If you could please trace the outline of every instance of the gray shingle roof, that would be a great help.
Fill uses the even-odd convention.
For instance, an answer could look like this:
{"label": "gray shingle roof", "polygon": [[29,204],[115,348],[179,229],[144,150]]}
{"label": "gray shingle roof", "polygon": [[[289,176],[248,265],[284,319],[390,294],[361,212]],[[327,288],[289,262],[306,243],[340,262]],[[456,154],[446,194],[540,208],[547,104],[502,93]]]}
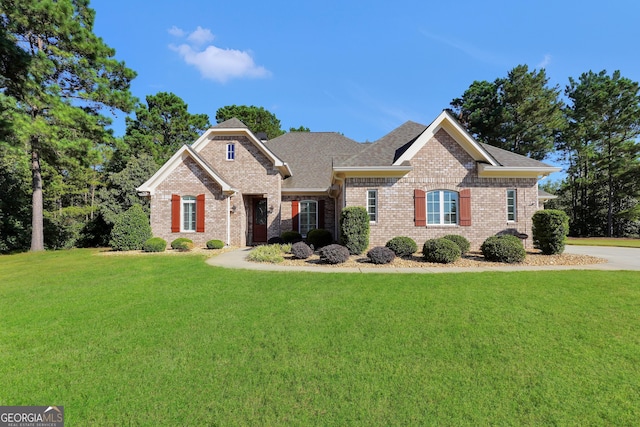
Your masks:
{"label": "gray shingle roof", "polygon": [[331,185],[332,167],[333,163],[339,158],[349,157],[362,150],[362,145],[338,133],[332,132],[291,132],[265,142],[266,147],[288,164],[292,172],[292,176],[283,181],[283,189],[291,188],[326,189]]}
{"label": "gray shingle roof", "polygon": [[531,167],[535,168],[546,167],[551,167],[549,165],[534,159],[505,150],[499,148],[485,143],[480,144],[501,166],[508,167]]}
{"label": "gray shingle roof", "polygon": [[248,129],[248,126],[247,126],[240,120],[234,117],[225,121],[212,126],[212,128],[243,128]]}
{"label": "gray shingle roof", "polygon": [[345,159],[337,166],[391,166],[395,161],[399,157],[408,149],[412,142],[416,140],[427,128],[427,126],[411,121],[407,122],[395,129],[372,144],[368,144],[361,152],[347,159]]}

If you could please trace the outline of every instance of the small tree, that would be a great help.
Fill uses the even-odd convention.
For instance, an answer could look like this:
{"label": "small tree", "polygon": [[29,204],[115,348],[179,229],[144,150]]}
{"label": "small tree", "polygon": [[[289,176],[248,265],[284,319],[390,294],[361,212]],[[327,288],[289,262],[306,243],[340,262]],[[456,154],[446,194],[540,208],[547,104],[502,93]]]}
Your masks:
{"label": "small tree", "polygon": [[369,246],[369,235],[370,231],[369,222],[369,216],[365,208],[360,206],[353,206],[342,209],[340,220],[340,241],[343,246],[347,247],[350,253],[355,255],[360,254]]}
{"label": "small tree", "polygon": [[560,254],[564,251],[566,238],[569,231],[569,219],[567,215],[564,211],[556,210],[540,210],[535,213],[532,218],[533,225],[532,229],[534,246],[542,251],[544,255]]}
{"label": "small tree", "polygon": [[125,251],[128,250],[138,250],[142,249],[145,242],[152,237],[151,229],[147,215],[144,212],[141,205],[136,204],[120,215],[116,219],[111,234],[110,244],[112,249]]}

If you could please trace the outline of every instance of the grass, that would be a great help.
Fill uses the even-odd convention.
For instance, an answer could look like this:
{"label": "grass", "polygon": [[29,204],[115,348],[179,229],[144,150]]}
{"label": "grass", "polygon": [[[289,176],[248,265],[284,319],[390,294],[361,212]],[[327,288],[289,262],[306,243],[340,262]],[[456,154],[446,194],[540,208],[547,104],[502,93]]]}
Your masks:
{"label": "grass", "polygon": [[0,405],[64,405],[67,425],[472,425],[501,424],[524,425],[634,425],[640,417],[640,316],[640,276],[638,272],[581,271],[392,275],[236,271],[206,266],[201,256],[97,256],[90,250],[0,256]]}
{"label": "grass", "polygon": [[619,238],[568,238],[566,243],[569,245],[594,246],[610,246],[625,247],[640,248],[640,239],[635,239],[627,238],[629,239]]}

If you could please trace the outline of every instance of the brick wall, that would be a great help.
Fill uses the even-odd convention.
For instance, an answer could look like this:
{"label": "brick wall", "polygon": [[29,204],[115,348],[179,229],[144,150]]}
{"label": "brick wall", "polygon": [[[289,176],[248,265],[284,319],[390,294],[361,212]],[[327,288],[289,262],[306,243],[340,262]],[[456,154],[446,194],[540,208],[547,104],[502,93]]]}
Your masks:
{"label": "brick wall", "polygon": [[[242,246],[252,243],[250,221],[252,213],[252,199],[256,197],[266,197],[269,210],[267,221],[268,231],[268,238],[280,235],[280,195],[281,177],[271,161],[245,136],[216,136],[201,149],[199,154],[223,179],[239,192],[231,196],[227,206],[227,196],[222,193],[220,186],[203,171],[194,161],[187,157],[157,188],[151,199],[151,224],[154,235],[164,238],[169,243],[177,237],[186,237],[192,239],[197,246],[204,246],[209,239],[218,239],[235,246]],[[181,196],[205,194],[205,233],[190,232],[171,233],[171,197],[173,193]],[[226,146],[230,143],[235,143],[235,161],[226,161]],[[230,241],[227,241],[227,221],[229,217],[230,223]],[[232,207],[231,212],[227,217],[227,207]]]}
{"label": "brick wall", "polygon": [[[402,178],[347,178],[345,206],[366,206],[366,192],[370,189],[378,189],[378,221],[371,225],[370,246],[384,245],[391,237],[403,235],[413,238],[420,247],[428,239],[441,237],[447,234],[459,234],[467,238],[476,250],[487,237],[507,229],[514,228],[529,235],[525,245],[532,248],[531,229],[531,217],[537,208],[537,180],[532,178],[514,179],[478,178],[475,160],[445,131],[441,130],[410,160],[414,170]],[[433,190],[448,190],[459,191],[466,188],[471,190],[472,225],[467,227],[457,225],[416,227],[414,223],[414,189],[420,189],[427,192]],[[517,222],[507,222],[506,189],[517,189]]]}

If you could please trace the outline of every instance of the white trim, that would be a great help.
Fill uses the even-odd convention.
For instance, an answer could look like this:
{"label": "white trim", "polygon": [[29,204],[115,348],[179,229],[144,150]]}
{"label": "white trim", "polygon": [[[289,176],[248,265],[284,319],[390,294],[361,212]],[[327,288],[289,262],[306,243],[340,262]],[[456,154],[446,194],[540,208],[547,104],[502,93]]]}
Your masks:
{"label": "white trim", "polygon": [[[517,189],[515,188],[507,188],[506,191],[506,211],[507,217],[506,219],[508,223],[516,223],[517,221],[517,210],[518,212],[517,205]],[[510,206],[509,202],[510,198],[509,193],[513,191],[513,219],[509,219],[510,211],[509,213]]]}
{"label": "white trim", "polygon": [[216,136],[233,136],[244,135],[268,158],[284,177],[291,176],[292,172],[288,164],[280,159],[277,155],[267,148],[265,144],[261,141],[247,128],[221,128],[211,127],[202,136],[191,145],[191,148],[197,152],[199,152]]}
{"label": "white trim", "polygon": [[227,197],[226,198],[226,207],[227,205],[226,214],[226,228],[227,246],[231,246],[231,203],[230,201],[231,197],[229,196]]}
{"label": "white trim", "polygon": [[301,231],[302,221],[302,203],[315,203],[315,226],[306,231],[313,229],[318,229],[318,218],[319,214],[318,210],[318,204],[319,206],[318,200],[313,200],[307,199],[298,201],[298,232],[303,236],[301,237],[306,237],[306,233],[303,234]]}
{"label": "white trim", "polygon": [[236,157],[235,143],[227,143],[226,146],[226,161],[235,161]]}
{"label": "white trim", "polygon": [[498,164],[480,144],[455,120],[451,117],[449,113],[445,110],[438,116],[416,140],[394,163],[394,165],[400,165],[406,161],[410,161],[435,134],[441,129],[445,129],[468,154],[477,161],[485,162],[493,166],[499,166]]}
{"label": "white trim", "polygon": [[493,166],[482,163],[478,163],[478,177],[500,177],[529,178],[538,178],[549,175],[551,173],[561,171],[562,168],[556,167],[515,167]]}
{"label": "white trim", "polygon": [[[369,217],[370,223],[376,224],[379,220],[378,197],[378,190],[376,189],[367,189],[366,194],[366,199],[365,204]],[[369,211],[370,206],[369,203],[370,198],[369,197],[370,192],[373,192],[375,196],[374,196],[373,200],[374,200],[374,218],[372,221],[371,217],[371,213]]]}
{"label": "white trim", "polygon": [[[197,200],[196,196],[186,195],[180,197],[180,232],[195,233],[197,228]],[[184,227],[185,223],[185,204],[192,205],[194,217],[193,224],[193,229],[187,229]],[[190,218],[188,222],[191,222]]]}
{"label": "white trim", "polygon": [[148,193],[150,197],[154,192],[157,186],[161,183],[181,164],[183,160],[189,157],[193,160],[215,181],[222,187],[222,191],[227,194],[237,192],[213,170],[208,164],[203,161],[197,153],[193,151],[191,147],[183,145],[152,177],[136,189],[139,193]]}
{"label": "white trim", "polygon": [[[440,226],[446,226],[446,227],[459,225],[460,219],[460,196],[459,192],[455,190],[445,189],[434,189],[432,190],[425,191],[425,217],[427,227]],[[445,204],[444,195],[445,192],[448,192],[456,194],[455,207],[455,213],[456,219],[455,223],[444,223],[445,214],[445,210],[444,208]],[[429,223],[429,194],[438,192],[438,200],[439,210],[438,214],[440,218],[440,222],[436,223]]]}

